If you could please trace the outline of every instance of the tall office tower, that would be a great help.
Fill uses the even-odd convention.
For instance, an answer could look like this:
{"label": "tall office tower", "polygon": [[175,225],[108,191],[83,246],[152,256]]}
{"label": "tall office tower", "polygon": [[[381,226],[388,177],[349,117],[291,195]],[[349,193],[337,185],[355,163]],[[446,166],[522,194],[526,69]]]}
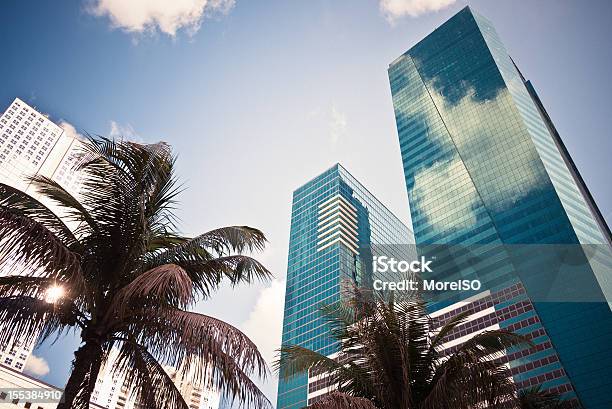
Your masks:
{"label": "tall office tower", "polygon": [[[372,257],[378,254],[409,261],[414,255],[413,248],[414,242],[409,229],[350,174],[340,165],[336,164],[295,191],[293,197],[282,342],[286,345],[299,345],[332,357],[338,352],[338,344],[330,337],[328,329],[319,311],[322,304],[332,304],[340,300],[345,280],[361,286],[369,286],[375,277],[373,272]],[[321,375],[304,373],[279,382],[277,409],[301,408],[315,401],[327,392],[324,382],[316,382]]]}
{"label": "tall office tower", "polygon": [[37,196],[34,190],[24,177],[39,174],[53,179],[72,192],[78,191],[79,185],[79,175],[71,170],[75,162],[79,145],[79,139],[67,134],[63,129],[17,97],[0,117],[0,181],[10,185],[32,195]]}
{"label": "tall office tower", "polygon": [[[70,135],[43,115],[17,97],[0,117],[0,182],[21,190],[40,200],[40,197],[26,179],[27,176],[39,174],[53,179],[75,195],[79,192],[80,178],[72,169],[76,162],[79,140]],[[8,366],[17,370],[22,371],[34,345],[17,340],[0,346],[0,365]],[[5,265],[0,270],[0,275],[9,275],[17,271],[22,271],[23,266],[17,264],[9,266]],[[45,201],[49,207],[53,209],[53,205]]]}
{"label": "tall office tower", "polygon": [[389,65],[389,75],[417,251],[443,254],[431,276],[438,279],[477,278],[483,282],[481,292],[444,292],[431,294],[431,307],[444,321],[463,310],[482,316],[461,326],[449,339],[465,338],[477,331],[497,326],[515,331],[530,337],[536,346],[507,351],[506,360],[519,387],[541,384],[543,388],[562,392],[566,398],[578,398],[587,409],[612,407],[612,356],[609,339],[612,334],[612,285],[610,264],[610,232],[534,90],[514,65],[490,22],[466,7]]}
{"label": "tall office tower", "polygon": [[[105,408],[116,409],[137,409],[146,407],[139,403],[129,387],[125,382],[125,376],[113,372],[113,366],[118,356],[118,349],[112,349],[106,362],[100,369],[98,378],[92,395],[91,402]],[[171,366],[165,366],[164,369],[181,394],[190,409],[219,409],[221,397],[219,390],[214,384],[211,375],[204,376],[198,383],[192,381],[193,377],[184,374]]]}

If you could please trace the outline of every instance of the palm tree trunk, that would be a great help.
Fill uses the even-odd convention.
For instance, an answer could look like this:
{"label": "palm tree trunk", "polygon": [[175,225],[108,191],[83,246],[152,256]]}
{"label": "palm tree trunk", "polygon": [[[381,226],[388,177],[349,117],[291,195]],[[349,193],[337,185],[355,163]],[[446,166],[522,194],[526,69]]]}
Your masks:
{"label": "palm tree trunk", "polygon": [[[73,362],[73,368],[63,393],[62,400],[58,405],[56,409],[68,409],[87,408],[89,404],[89,400],[97,379],[99,369],[101,364],[102,350],[100,343],[92,340],[89,340],[75,352],[75,358]],[[82,390],[85,394],[79,398],[79,402],[75,402],[76,397]],[[86,399],[81,404],[82,398]]]}

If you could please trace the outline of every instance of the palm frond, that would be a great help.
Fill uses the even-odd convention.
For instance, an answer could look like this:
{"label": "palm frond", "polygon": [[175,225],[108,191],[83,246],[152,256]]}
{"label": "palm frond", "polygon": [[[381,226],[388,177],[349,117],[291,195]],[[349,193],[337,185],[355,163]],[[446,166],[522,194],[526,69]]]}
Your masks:
{"label": "palm frond", "polygon": [[247,226],[229,226],[213,230],[196,237],[183,244],[183,248],[176,248],[180,251],[184,248],[194,247],[211,249],[220,255],[224,255],[234,252],[241,253],[245,251],[253,252],[254,251],[262,251],[267,241],[264,234],[260,230]]}
{"label": "palm frond", "polygon": [[134,334],[138,342],[143,345],[164,363],[175,366],[183,365],[187,371],[192,365],[197,373],[201,373],[201,366],[206,365],[222,368],[227,365],[226,359],[231,359],[233,364],[248,375],[254,374],[262,378],[267,377],[267,366],[256,345],[243,333],[233,326],[222,321],[206,315],[168,307],[158,308],[144,309],[131,321],[130,332]]}
{"label": "palm frond", "polygon": [[15,296],[0,297],[0,343],[15,342],[15,335],[20,336],[24,343],[30,343],[36,340],[42,342],[52,334],[61,332],[75,325],[78,321],[78,316],[74,307],[69,301],[56,304],[47,303],[44,299],[21,295],[13,295]]}
{"label": "palm frond", "polygon": [[237,365],[234,359],[229,355],[222,353],[217,361],[223,365],[221,367],[211,364],[213,384],[220,390],[222,390],[230,397],[233,402],[237,402],[240,406],[250,409],[274,409],[271,403],[263,393],[244,371],[241,367]]}
{"label": "palm frond", "polygon": [[39,175],[28,178],[36,190],[62,209],[65,213],[64,217],[68,220],[78,223],[77,234],[83,234],[98,231],[99,228],[95,219],[84,205],[58,183],[47,177]]}
{"label": "palm frond", "polygon": [[515,389],[506,368],[492,361],[479,361],[475,360],[472,364],[464,366],[455,361],[441,367],[431,383],[431,388],[420,406],[424,409],[452,408],[461,409],[471,409],[475,407],[494,407],[503,402],[507,404],[513,401]]}
{"label": "palm frond", "polygon": [[221,254],[224,254],[231,251],[241,253],[245,251],[253,252],[254,251],[262,251],[267,241],[266,237],[260,230],[247,226],[230,226],[213,230],[194,239],[206,247],[212,248]]}
{"label": "palm frond", "polygon": [[43,298],[47,290],[54,285],[57,285],[57,281],[51,278],[16,275],[9,276],[0,276],[0,296],[6,297],[16,295],[23,295],[38,298]]}
{"label": "palm frond", "polygon": [[124,316],[134,308],[143,305],[156,305],[160,304],[179,308],[183,308],[190,304],[194,301],[193,286],[191,279],[184,269],[174,264],[165,264],[147,271],[139,275],[131,282],[122,288],[113,299],[109,312],[117,312],[120,317]]}
{"label": "palm frond", "polygon": [[57,215],[48,208],[27,194],[15,188],[0,182],[0,208],[13,213],[33,220],[44,226],[63,242],[71,251],[82,252],[82,247],[73,233]]}
{"label": "palm frond", "polygon": [[559,394],[548,390],[543,390],[541,385],[536,386],[519,391],[517,399],[519,404],[520,409],[569,409],[579,407],[574,402],[562,399]]}
{"label": "palm frond", "polygon": [[183,248],[181,252],[172,248],[154,256],[152,260],[146,263],[147,268],[154,268],[160,265],[171,264],[177,265],[184,269],[192,280],[194,289],[198,295],[206,298],[225,280],[229,281],[232,286],[242,283],[251,283],[257,280],[264,281],[270,279],[272,275],[265,266],[252,257],[240,254],[216,257],[203,248]]}
{"label": "palm frond", "polygon": [[133,397],[138,405],[147,408],[188,409],[188,406],[175,384],[161,364],[148,352],[146,348],[131,341],[124,341],[119,348],[119,353],[113,368],[114,373],[124,377],[124,386],[133,392]]}
{"label": "palm frond", "polygon": [[60,278],[66,280],[81,278],[80,256],[72,251],[51,231],[39,222],[24,215],[19,215],[5,208],[0,208],[0,269],[4,269],[8,274],[15,275],[21,274]]}
{"label": "palm frond", "polygon": [[274,370],[278,372],[281,379],[288,379],[297,374],[312,370],[318,372],[331,374],[340,371],[344,368],[342,364],[338,363],[337,361],[319,353],[303,347],[295,345],[285,345],[278,351],[279,357],[274,363]]}
{"label": "palm frond", "polygon": [[184,243],[189,239],[172,232],[165,228],[161,228],[152,233],[152,234],[148,241],[148,245],[147,250],[148,254],[159,254],[162,250],[166,250],[178,245]]}
{"label": "palm frond", "polygon": [[367,399],[358,397],[351,396],[347,394],[337,392],[333,392],[323,398],[319,401],[306,407],[309,409],[378,409],[373,402]]}
{"label": "palm frond", "polygon": [[163,331],[157,326],[149,328],[152,333],[138,332],[137,325],[132,327],[137,330],[133,334],[131,329],[127,331],[127,339],[139,339],[138,343],[160,362],[179,368],[181,375],[189,375],[191,380],[196,383],[202,383],[205,374],[211,377],[213,386],[225,392],[232,399],[250,409],[272,409],[271,403],[250,378],[253,373],[264,379],[267,372],[264,360],[253,343],[237,329],[222,321],[199,314],[181,311],[175,311],[168,315],[173,317],[163,322],[167,325],[167,330]]}
{"label": "palm frond", "polygon": [[460,313],[456,315],[446,322],[432,338],[431,341],[431,351],[432,351],[441,346],[447,336],[458,326],[464,323],[471,312],[467,311],[466,312]]}
{"label": "palm frond", "polygon": [[518,334],[505,330],[491,330],[482,332],[476,335],[465,342],[452,354],[451,359],[461,359],[466,356],[469,360],[475,357],[481,359],[492,359],[497,358],[508,349],[513,347],[528,346],[533,346],[533,343],[528,339]]}
{"label": "palm frond", "polygon": [[195,260],[183,262],[181,263],[188,272],[194,281],[194,285],[202,289],[202,293],[206,294],[206,288],[217,286],[223,279],[228,279],[231,285],[236,285],[240,283],[251,283],[257,280],[262,281],[270,279],[272,275],[263,264],[251,257],[239,254],[235,255],[225,256],[202,262]]}

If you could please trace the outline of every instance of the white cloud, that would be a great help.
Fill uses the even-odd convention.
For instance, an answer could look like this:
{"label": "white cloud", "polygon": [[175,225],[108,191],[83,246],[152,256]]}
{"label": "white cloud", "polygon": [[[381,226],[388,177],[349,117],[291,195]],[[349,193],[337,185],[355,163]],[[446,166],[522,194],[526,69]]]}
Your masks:
{"label": "white cloud", "polygon": [[341,137],[345,135],[347,127],[347,122],[345,114],[339,111],[333,104],[331,110],[330,133],[331,141],[333,145],[337,144]]}
{"label": "white cloud", "polygon": [[276,350],[280,347],[282,330],[282,326],[284,307],[285,281],[274,279],[270,285],[261,291],[254,306],[249,315],[249,317],[241,326],[242,329],[258,347],[265,359],[270,364],[274,361],[276,354]]}
{"label": "white cloud", "polygon": [[[108,138],[123,139],[136,142],[144,142],[142,138],[137,133],[131,124],[121,124],[112,120],[110,122],[110,129],[108,133]],[[80,139],[84,139],[83,135],[77,131],[75,127],[70,123],[64,120],[60,120],[59,127],[63,129],[65,135],[69,137]]]}
{"label": "white cloud", "polygon": [[185,29],[189,35],[195,34],[201,26],[203,19],[217,13],[225,14],[235,6],[235,0],[128,0],[95,0],[86,11],[96,16],[105,16],[109,18],[113,28],[117,28],[130,33],[153,33],[158,30],[174,38],[178,30]]}
{"label": "white cloud", "polygon": [[[277,351],[280,347],[282,335],[282,326],[284,310],[284,299],[286,284],[285,280],[280,280],[274,279],[269,286],[261,290],[247,320],[240,325],[240,329],[256,344],[260,352],[270,367],[276,358]],[[260,387],[264,394],[273,400],[276,395],[278,381],[278,377],[274,373],[264,381],[263,379],[255,379],[256,384]],[[265,263],[261,258],[257,258],[261,261]]]}
{"label": "white cloud", "polygon": [[379,0],[380,9],[386,18],[391,22],[392,22],[399,18],[407,16],[414,17],[430,12],[441,10],[455,3],[457,0]]}
{"label": "white cloud", "polygon": [[109,138],[129,140],[129,141],[142,143],[144,141],[136,132],[133,127],[129,124],[124,125],[120,124],[115,121],[110,121],[110,130],[108,136]]}
{"label": "white cloud", "polygon": [[[525,146],[530,141],[525,138],[510,138],[499,130],[516,128],[516,117],[507,114],[507,107],[512,104],[512,97],[508,91],[502,90],[491,99],[479,100],[473,87],[467,87],[464,97],[452,103],[436,90],[435,79],[427,83],[430,92],[424,96],[435,101],[437,110],[419,111],[416,105],[403,109],[402,114],[414,121],[422,121],[426,129],[435,129],[440,123],[439,110],[448,120],[444,124],[453,137],[452,141],[461,155],[454,153],[450,157],[419,169],[414,174],[414,185],[411,192],[414,204],[437,230],[466,228],[476,223],[475,207],[484,199],[487,205],[497,210],[508,209],[525,196],[541,189],[545,178],[540,167],[526,166],[510,170],[514,173],[511,179],[507,177],[509,171],[507,167],[493,167],[494,163],[516,163],[516,157],[521,156],[521,163],[535,163],[538,159],[536,151]],[[445,140],[437,141],[441,135],[436,132],[427,135],[433,143],[449,143]],[[478,193],[474,188],[473,183],[478,185]],[[467,162],[470,174],[466,168]],[[421,92],[426,92],[424,87]]]}
{"label": "white cloud", "polygon": [[24,370],[25,372],[35,376],[43,376],[47,375],[50,371],[49,365],[45,359],[37,356],[32,353],[28,358],[25,365]]}
{"label": "white cloud", "polygon": [[59,127],[62,128],[66,136],[67,136],[78,139],[82,139],[83,137],[76,129],[74,126],[66,121],[63,120],[59,122]]}
{"label": "white cloud", "polygon": [[[419,209],[427,218],[429,223],[439,230],[466,228],[477,222],[473,207],[478,199],[477,193],[473,186],[464,165],[457,155],[453,159],[443,162],[439,162],[416,173],[414,177],[414,186],[412,191],[413,199]],[[452,211],[452,217],[448,217],[448,211]],[[453,188],[461,185],[461,189]],[[446,211],[440,211],[445,207]]]}

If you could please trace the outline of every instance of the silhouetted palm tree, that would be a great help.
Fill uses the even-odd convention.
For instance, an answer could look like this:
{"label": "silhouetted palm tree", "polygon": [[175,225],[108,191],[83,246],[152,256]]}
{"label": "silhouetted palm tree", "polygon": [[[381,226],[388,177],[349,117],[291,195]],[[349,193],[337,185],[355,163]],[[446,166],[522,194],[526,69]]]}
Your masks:
{"label": "silhouetted palm tree", "polygon": [[[119,349],[116,371],[126,373],[127,384],[135,390],[139,402],[148,408],[189,408],[161,365],[171,365],[196,374],[212,373],[216,385],[250,408],[266,408],[272,406],[249,376],[266,376],[267,366],[255,345],[239,330],[210,316],[187,311],[197,300],[208,297],[226,279],[232,284],[270,278],[270,273],[263,265],[242,253],[263,249],[266,239],[259,230],[243,226],[224,227],[193,238],[180,236],[176,229],[174,212],[178,190],[173,171],[175,162],[166,144],[144,145],[92,137],[86,143],[79,167],[82,177],[82,189],[76,198],[52,180],[38,175],[30,180],[41,194],[60,209],[61,219],[42,203],[14,188],[0,183],[0,267],[12,275],[0,278],[0,342],[9,342],[20,336],[31,342],[41,333],[41,340],[73,330],[79,331],[82,343],[75,356],[60,408],[87,408],[101,366],[112,346]],[[55,300],[47,299],[49,288],[63,288],[63,296]],[[206,217],[207,203],[200,203],[201,216]]]}
{"label": "silhouetted palm tree", "polygon": [[363,290],[356,290],[355,296],[347,297],[348,301],[332,306],[323,307],[322,312],[330,327],[330,334],[339,344],[339,357],[332,359],[300,346],[284,345],[280,351],[280,357],[275,366],[285,380],[305,371],[328,374],[328,386],[338,390],[309,407],[315,409],[465,409],[479,407],[490,407],[516,401],[515,390],[506,367],[498,359],[506,349],[528,343],[525,338],[505,330],[494,330],[480,333],[457,347],[444,351],[441,346],[448,341],[448,336],[465,320],[466,314],[459,315],[447,322],[437,332],[432,333],[432,321],[427,315],[423,301],[411,299],[386,301],[381,295],[371,296]]}

